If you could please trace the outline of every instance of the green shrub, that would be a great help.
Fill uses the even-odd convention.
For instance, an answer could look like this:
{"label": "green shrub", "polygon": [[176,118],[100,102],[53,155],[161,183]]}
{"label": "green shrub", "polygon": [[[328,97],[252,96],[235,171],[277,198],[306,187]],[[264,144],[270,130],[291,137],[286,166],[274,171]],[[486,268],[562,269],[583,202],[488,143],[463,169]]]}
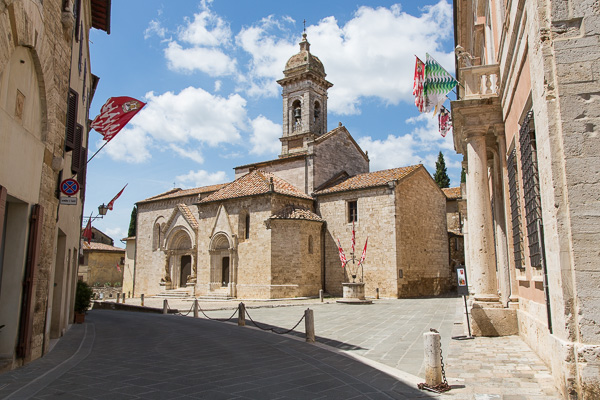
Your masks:
{"label": "green shrub", "polygon": [[88,284],[82,281],[78,281],[77,284],[75,300],[74,309],[75,313],[85,313],[91,304],[91,300],[93,295],[93,291]]}

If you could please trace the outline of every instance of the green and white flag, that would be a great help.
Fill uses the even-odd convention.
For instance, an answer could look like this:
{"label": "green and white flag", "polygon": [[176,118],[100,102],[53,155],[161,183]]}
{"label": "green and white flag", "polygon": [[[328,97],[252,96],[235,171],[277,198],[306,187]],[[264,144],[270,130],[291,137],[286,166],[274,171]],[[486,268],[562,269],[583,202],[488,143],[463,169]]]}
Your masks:
{"label": "green and white flag", "polygon": [[456,86],[458,82],[432,57],[426,53],[425,78],[423,88],[425,103],[423,112],[429,112],[433,110],[435,115],[440,107],[444,102],[448,93]]}

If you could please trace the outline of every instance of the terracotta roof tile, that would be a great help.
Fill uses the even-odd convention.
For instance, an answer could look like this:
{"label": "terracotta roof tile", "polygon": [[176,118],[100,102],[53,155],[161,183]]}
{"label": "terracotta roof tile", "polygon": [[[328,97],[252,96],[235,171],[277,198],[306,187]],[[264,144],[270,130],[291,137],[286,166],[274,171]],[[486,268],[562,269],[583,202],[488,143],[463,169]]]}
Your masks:
{"label": "terracotta roof tile", "polygon": [[399,180],[407,176],[419,168],[423,168],[422,164],[398,168],[354,175],[334,185],[318,191],[314,194],[319,195],[374,187],[385,185],[392,181]]}
{"label": "terracotta roof tile", "polygon": [[187,196],[194,195],[204,194],[216,191],[227,184],[217,184],[213,185],[196,188],[189,189],[185,189],[175,188],[168,191],[152,197],[137,202],[138,204],[143,203],[161,200],[183,197]]}
{"label": "terracotta roof tile", "polygon": [[291,205],[285,207],[281,210],[270,217],[270,219],[291,219],[306,220],[322,222],[324,221],[322,218],[313,212],[305,208]]}
{"label": "terracotta roof tile", "polygon": [[83,244],[83,250],[91,251],[112,251],[125,252],[125,249],[119,248],[109,245],[103,243],[93,242],[88,243],[84,241]]}
{"label": "terracotta roof tile", "polygon": [[452,188],[443,188],[442,190],[448,199],[459,199],[462,197],[461,192],[461,188],[459,187],[454,187]]}
{"label": "terracotta roof tile", "polygon": [[270,192],[270,181],[273,180],[273,192],[290,196],[308,199],[312,199],[312,197],[302,192],[284,180],[270,173],[260,170],[255,170],[239,178],[201,200],[200,203],[204,203],[237,198],[249,196],[265,194]]}

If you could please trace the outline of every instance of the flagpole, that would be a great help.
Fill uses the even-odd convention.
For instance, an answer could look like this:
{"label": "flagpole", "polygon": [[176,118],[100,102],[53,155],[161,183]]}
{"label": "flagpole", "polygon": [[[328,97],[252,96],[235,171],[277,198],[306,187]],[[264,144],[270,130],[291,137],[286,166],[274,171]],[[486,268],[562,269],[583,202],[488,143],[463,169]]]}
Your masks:
{"label": "flagpole", "polygon": [[109,142],[110,141],[106,141],[101,147],[101,148],[96,151],[87,161],[86,164],[90,162]]}

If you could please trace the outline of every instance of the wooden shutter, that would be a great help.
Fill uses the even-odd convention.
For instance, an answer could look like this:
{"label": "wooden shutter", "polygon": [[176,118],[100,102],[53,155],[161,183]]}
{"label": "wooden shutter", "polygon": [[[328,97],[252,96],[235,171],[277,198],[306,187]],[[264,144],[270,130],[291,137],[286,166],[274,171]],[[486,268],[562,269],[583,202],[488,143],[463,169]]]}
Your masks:
{"label": "wooden shutter", "polygon": [[27,257],[25,268],[25,275],[23,283],[23,295],[18,343],[17,348],[17,356],[21,358],[28,358],[31,352],[31,343],[33,327],[34,305],[35,281],[35,277],[37,269],[41,242],[41,235],[43,220],[43,207],[37,204],[32,207],[29,228],[29,235]]}
{"label": "wooden shutter", "polygon": [[75,32],[74,34],[76,42],[80,40],[79,36],[80,32],[81,10],[81,0],[74,0],[73,5],[73,12],[75,19]]}
{"label": "wooden shutter", "polygon": [[66,122],[65,151],[72,151],[75,147],[75,133],[77,121],[78,97],[78,93],[71,89],[70,88],[68,96],[67,111]]}
{"label": "wooden shutter", "polygon": [[83,147],[81,149],[81,166],[77,176],[77,180],[80,186],[80,197],[83,204],[85,197],[86,180],[87,170],[87,148]]}
{"label": "wooden shutter", "polygon": [[76,124],[75,131],[75,141],[73,150],[72,155],[72,163],[71,167],[72,173],[76,174],[81,170],[82,164],[82,148],[83,132],[83,128],[80,124]]}

